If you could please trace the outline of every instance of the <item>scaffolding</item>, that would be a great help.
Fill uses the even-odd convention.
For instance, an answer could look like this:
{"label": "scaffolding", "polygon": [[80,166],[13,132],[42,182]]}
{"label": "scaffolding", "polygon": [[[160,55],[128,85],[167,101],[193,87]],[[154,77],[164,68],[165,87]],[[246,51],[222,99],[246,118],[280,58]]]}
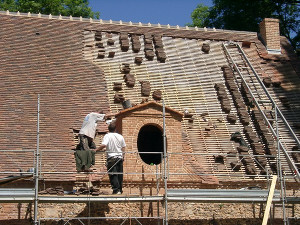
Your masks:
{"label": "scaffolding", "polygon": [[[161,221],[166,225],[168,224],[168,202],[199,202],[222,203],[266,203],[270,194],[269,189],[264,190],[260,189],[256,190],[224,189],[173,189],[168,187],[168,180],[170,176],[187,176],[191,175],[206,176],[216,175],[217,174],[199,173],[170,173],[168,165],[170,156],[178,153],[167,152],[166,141],[165,114],[165,106],[163,101],[163,142],[164,149],[162,154],[158,152],[154,152],[154,154],[161,154],[162,162],[162,168],[159,173],[157,169],[151,174],[157,177],[156,182],[157,186],[163,184],[164,193],[159,193],[158,187],[156,195],[134,196],[101,196],[97,197],[91,196],[43,196],[39,194],[39,182],[44,173],[41,169],[39,142],[39,128],[40,98],[38,95],[37,124],[37,149],[29,152],[34,153],[34,169],[26,174],[27,176],[31,174],[34,178],[35,188],[9,189],[0,189],[0,201],[10,203],[22,202],[29,203],[34,203],[34,224],[41,224],[42,221],[49,220],[63,220],[65,224],[70,224],[70,221],[77,220],[86,225],[85,221],[109,219],[114,220],[122,220],[122,225],[129,219],[135,220],[138,224],[142,224],[141,220],[146,219],[156,220],[159,225]],[[239,75],[242,81],[248,89],[255,104],[269,126],[277,144],[278,150],[278,154],[276,158],[278,165],[278,172],[280,184],[280,191],[275,190],[272,201],[273,204],[280,203],[283,209],[283,215],[284,225],[289,224],[289,219],[285,212],[286,204],[300,204],[300,199],[286,196],[286,189],[285,178],[294,179],[298,182],[300,177],[298,167],[293,161],[285,144],[281,142],[278,125],[283,123],[294,139],[295,143],[299,146],[299,141],[273,99],[270,95],[249,61],[238,44],[234,43],[224,43],[223,46],[229,58],[231,66]],[[124,203],[131,202],[156,202],[163,203],[164,209],[164,217],[159,214],[155,217],[138,217],[134,216],[130,217],[106,217],[42,218],[38,216],[38,205],[42,203],[75,203],[104,202]],[[252,71],[268,97],[268,103],[271,104],[275,115],[275,127],[271,124],[265,113],[261,104],[266,104],[266,100],[261,101],[257,99],[246,79],[243,74],[240,66],[238,66],[234,57],[239,57],[247,63],[247,68],[242,68],[243,70]],[[264,181],[269,185],[271,175],[266,171],[267,175],[248,175],[248,177],[258,177]],[[290,170],[288,173],[285,167],[283,173],[281,163],[284,157]],[[188,155],[209,155],[209,153],[181,153]],[[228,173],[219,173],[218,176],[228,176]],[[137,173],[128,173],[126,175],[137,175]],[[231,53],[228,48],[235,49]],[[236,178],[243,175],[235,174]],[[254,153],[251,157],[255,158]],[[236,55],[232,56],[233,52]],[[131,154],[138,154],[134,152]]]}

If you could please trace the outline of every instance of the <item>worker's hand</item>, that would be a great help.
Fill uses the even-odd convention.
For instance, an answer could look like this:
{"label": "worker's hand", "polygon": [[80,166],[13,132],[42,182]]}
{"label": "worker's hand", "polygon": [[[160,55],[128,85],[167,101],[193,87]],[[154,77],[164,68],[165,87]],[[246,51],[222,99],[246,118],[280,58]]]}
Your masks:
{"label": "worker's hand", "polygon": [[115,114],[111,113],[106,113],[104,118],[106,119],[114,117]]}

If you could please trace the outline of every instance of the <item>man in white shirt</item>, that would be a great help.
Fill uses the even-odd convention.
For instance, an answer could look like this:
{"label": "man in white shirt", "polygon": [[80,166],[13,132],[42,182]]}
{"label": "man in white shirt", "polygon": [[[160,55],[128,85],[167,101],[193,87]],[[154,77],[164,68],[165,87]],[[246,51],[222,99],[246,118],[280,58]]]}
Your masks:
{"label": "man in white shirt", "polygon": [[95,137],[96,129],[98,120],[99,121],[104,121],[107,117],[109,115],[104,114],[102,110],[98,111],[100,112],[94,112],[87,114],[84,120],[81,128],[79,132],[79,138],[80,144],[79,142],[80,150],[86,150],[95,149],[96,147],[95,143],[93,141]]}
{"label": "man in white shirt", "polygon": [[107,168],[109,175],[111,185],[113,190],[113,194],[122,194],[123,174],[123,164],[125,147],[126,147],[125,141],[122,135],[117,133],[116,132],[116,126],[115,122],[111,122],[108,127],[109,131],[103,138],[102,144],[96,149],[96,151],[100,151],[105,148],[106,148],[107,156]]}

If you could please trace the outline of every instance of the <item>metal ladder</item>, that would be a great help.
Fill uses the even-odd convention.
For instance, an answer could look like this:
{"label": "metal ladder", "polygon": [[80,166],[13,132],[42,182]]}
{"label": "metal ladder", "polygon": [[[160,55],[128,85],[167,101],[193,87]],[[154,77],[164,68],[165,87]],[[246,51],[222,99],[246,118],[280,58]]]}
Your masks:
{"label": "metal ladder", "polygon": [[[280,137],[278,126],[279,123],[284,124],[286,129],[288,130],[292,138],[294,143],[300,147],[300,143],[298,138],[288,123],[284,116],[271,96],[263,82],[253,67],[242,49],[238,43],[232,42],[223,42],[223,48],[228,60],[230,65],[234,72],[237,72],[241,81],[247,88],[252,98],[253,102],[263,117],[264,120],[268,127],[269,127],[272,134],[277,143],[277,150],[278,148],[277,159],[278,173],[280,181],[281,193],[281,197],[283,210],[283,214],[284,224],[287,225],[289,224],[285,209],[286,199],[286,188],[282,164],[281,154],[282,152],[294,177],[298,183],[300,179],[300,174],[298,169],[295,163],[291,157],[285,146],[283,141]],[[275,127],[273,127],[268,118],[265,110],[267,106],[272,107],[272,110],[275,115]]]}
{"label": "metal ladder", "polygon": [[[272,132],[273,136],[278,142],[280,149],[284,155],[292,173],[299,182],[300,178],[300,174],[297,167],[286,148],[284,144],[283,140],[280,139],[279,132],[277,128],[272,126],[265,112],[266,104],[272,105],[272,110],[274,111],[276,126],[278,122],[282,122],[291,135],[294,142],[300,147],[300,142],[298,138],[295,134],[277,105],[273,99],[259,76],[249,61],[247,57],[242,49],[238,43],[230,42],[226,42],[228,43],[223,43],[223,47],[226,54],[232,67],[238,74],[242,81],[249,91],[255,105],[259,111],[262,115],[271,132]],[[240,61],[243,61],[243,67],[241,67],[236,63],[238,57]],[[251,85],[247,83],[248,76],[252,83]]]}

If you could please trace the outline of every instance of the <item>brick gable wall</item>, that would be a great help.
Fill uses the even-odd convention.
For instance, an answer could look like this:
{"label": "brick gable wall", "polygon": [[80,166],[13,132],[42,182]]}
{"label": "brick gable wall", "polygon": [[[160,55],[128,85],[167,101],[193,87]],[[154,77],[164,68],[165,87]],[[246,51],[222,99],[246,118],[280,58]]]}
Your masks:
{"label": "brick gable wall", "polygon": [[[137,142],[138,140],[138,135],[142,127],[146,125],[152,125],[158,127],[163,133],[163,121],[162,112],[161,108],[153,107],[145,107],[147,108],[142,108],[135,111],[124,114],[118,117],[119,122],[118,126],[122,128],[119,128],[120,133],[123,135],[127,144],[126,151],[133,152],[138,152]],[[181,128],[181,118],[173,113],[167,112],[166,115],[166,123],[167,145],[167,153],[183,153],[182,147]],[[151,166],[146,163],[140,158],[139,154],[126,154],[125,166],[129,174],[130,173],[141,173],[143,172],[151,174],[145,176],[145,181],[155,180],[155,166]],[[184,162],[182,154],[169,154],[169,163],[170,173],[182,173]],[[174,176],[170,177],[170,181],[182,181],[182,176]],[[140,180],[141,175],[136,176],[126,176],[130,180]],[[162,163],[159,166],[159,172],[163,172]]]}

